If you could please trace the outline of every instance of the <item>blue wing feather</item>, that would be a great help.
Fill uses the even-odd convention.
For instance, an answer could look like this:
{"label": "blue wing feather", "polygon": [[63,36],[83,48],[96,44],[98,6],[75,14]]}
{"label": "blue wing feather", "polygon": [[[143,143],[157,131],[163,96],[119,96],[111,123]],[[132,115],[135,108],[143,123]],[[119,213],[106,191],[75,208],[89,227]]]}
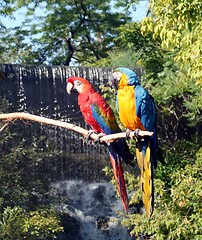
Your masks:
{"label": "blue wing feather", "polygon": [[136,100],[136,113],[146,130],[150,131],[154,131],[156,118],[156,112],[154,103],[153,99],[147,90],[146,90],[142,87],[139,85],[135,87],[135,93],[134,93]]}
{"label": "blue wing feather", "polygon": [[107,117],[106,113],[104,113],[99,109],[98,105],[94,103],[95,104],[91,104],[92,115],[95,120],[96,120],[100,127],[106,135],[107,134],[112,134],[116,132],[118,131],[113,130],[113,129],[110,125],[108,120]]}
{"label": "blue wing feather", "polygon": [[[148,93],[149,92],[139,85],[138,84],[135,88],[134,94],[136,99],[136,113],[146,130],[153,132],[154,132],[153,136],[150,138],[151,156],[151,163],[152,161],[156,167],[157,161],[157,139],[156,120],[156,111],[154,102],[153,97]],[[142,149],[145,153],[146,151],[147,144],[145,140],[145,145],[142,141]]]}

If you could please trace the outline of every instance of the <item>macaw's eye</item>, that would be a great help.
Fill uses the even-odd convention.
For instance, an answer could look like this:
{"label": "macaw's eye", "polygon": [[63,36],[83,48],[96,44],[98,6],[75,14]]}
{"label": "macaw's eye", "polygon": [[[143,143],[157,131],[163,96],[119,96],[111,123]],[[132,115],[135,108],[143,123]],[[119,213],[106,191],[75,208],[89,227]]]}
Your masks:
{"label": "macaw's eye", "polygon": [[77,81],[74,81],[74,85],[76,86],[80,86],[82,84],[79,80],[75,80]]}
{"label": "macaw's eye", "polygon": [[81,81],[80,80],[76,80],[75,79],[74,84],[72,91],[75,92],[81,92],[82,86],[83,85]]}

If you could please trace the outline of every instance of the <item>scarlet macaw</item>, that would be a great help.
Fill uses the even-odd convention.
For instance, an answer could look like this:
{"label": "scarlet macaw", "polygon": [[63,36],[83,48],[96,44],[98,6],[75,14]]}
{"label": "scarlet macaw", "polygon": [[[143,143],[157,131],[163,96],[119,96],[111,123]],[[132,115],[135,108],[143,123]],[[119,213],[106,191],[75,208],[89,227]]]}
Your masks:
{"label": "scarlet macaw", "polygon": [[[67,91],[70,95],[71,90],[78,92],[78,104],[79,106],[85,121],[87,122],[95,133],[113,134],[121,131],[115,119],[114,113],[108,104],[105,100],[99,93],[95,91],[92,85],[86,79],[79,77],[71,77],[67,79]],[[127,163],[134,166],[134,156],[130,152],[127,144],[126,143],[125,139],[120,139],[109,144],[108,145],[110,160],[112,165],[117,187],[118,191],[124,207],[125,212],[128,213],[128,199],[122,167],[121,158]]]}
{"label": "scarlet macaw", "polygon": [[[136,132],[137,141],[136,142],[136,154],[137,160],[141,173],[140,182],[143,194],[143,201],[145,208],[146,214],[148,218],[152,215],[153,211],[154,203],[154,192],[153,179],[154,169],[157,165],[157,155],[158,149],[157,140],[156,117],[156,113],[154,101],[152,97],[140,84],[137,76],[135,72],[127,68],[116,68],[113,72],[114,81],[118,87],[117,98],[117,105],[119,116],[121,122],[127,130]],[[138,134],[139,129],[140,130],[153,132],[152,137],[147,137],[141,138]]]}

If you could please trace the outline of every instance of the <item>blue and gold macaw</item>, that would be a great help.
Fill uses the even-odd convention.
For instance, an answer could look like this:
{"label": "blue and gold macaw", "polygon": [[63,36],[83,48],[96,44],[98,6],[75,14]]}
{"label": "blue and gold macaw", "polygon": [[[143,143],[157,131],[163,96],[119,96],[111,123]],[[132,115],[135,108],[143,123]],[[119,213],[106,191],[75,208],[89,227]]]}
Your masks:
{"label": "blue and gold macaw", "polygon": [[[118,86],[117,101],[117,109],[119,113],[119,117],[121,122],[128,131],[136,131],[136,154],[137,160],[141,173],[140,181],[141,187],[143,194],[143,201],[145,208],[146,214],[148,218],[152,215],[153,211],[154,203],[154,186],[153,181],[154,169],[157,165],[157,155],[158,149],[157,140],[156,117],[156,111],[154,101],[152,97],[140,84],[137,76],[135,72],[127,68],[118,68],[113,71],[114,82]],[[138,135],[139,130],[154,132],[152,136],[143,138]]]}

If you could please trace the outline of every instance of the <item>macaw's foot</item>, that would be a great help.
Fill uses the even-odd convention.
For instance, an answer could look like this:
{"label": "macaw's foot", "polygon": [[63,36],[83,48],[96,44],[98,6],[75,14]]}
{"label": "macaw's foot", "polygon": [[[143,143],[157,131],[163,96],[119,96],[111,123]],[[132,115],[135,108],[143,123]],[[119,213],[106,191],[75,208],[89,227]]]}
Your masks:
{"label": "macaw's foot", "polygon": [[[89,130],[85,138],[85,142],[88,143],[95,144],[93,143],[97,144],[97,143],[106,145],[106,142],[101,142],[100,139],[102,137],[106,135],[107,134],[101,133],[97,134],[94,130]],[[96,140],[94,141],[92,138],[91,140],[91,135],[94,133],[98,135],[98,136]]]}
{"label": "macaw's foot", "polygon": [[140,129],[136,129],[134,132],[135,137],[139,139],[140,138],[142,137],[139,135]]}
{"label": "macaw's foot", "polygon": [[91,130],[89,130],[85,138],[85,142],[87,143],[91,142],[91,138],[90,138],[93,133],[95,133],[95,131]]}
{"label": "macaw's foot", "polygon": [[126,139],[130,139],[130,136],[131,130],[127,129],[126,130]]}
{"label": "macaw's foot", "polygon": [[[126,139],[134,138],[133,137],[133,136],[139,140],[144,140],[142,135],[141,135],[138,133],[142,130],[138,129],[137,129],[134,131],[128,130],[130,129],[126,129]],[[130,136],[132,131],[133,135],[132,133],[132,136]]]}
{"label": "macaw's foot", "polygon": [[144,136],[140,135],[140,133],[141,129],[136,129],[134,132],[134,136],[138,139],[136,140],[144,141]]}
{"label": "macaw's foot", "polygon": [[101,142],[100,139],[102,137],[106,135],[106,134],[103,133],[99,133],[96,140],[95,139],[95,143],[106,144],[105,142]]}

